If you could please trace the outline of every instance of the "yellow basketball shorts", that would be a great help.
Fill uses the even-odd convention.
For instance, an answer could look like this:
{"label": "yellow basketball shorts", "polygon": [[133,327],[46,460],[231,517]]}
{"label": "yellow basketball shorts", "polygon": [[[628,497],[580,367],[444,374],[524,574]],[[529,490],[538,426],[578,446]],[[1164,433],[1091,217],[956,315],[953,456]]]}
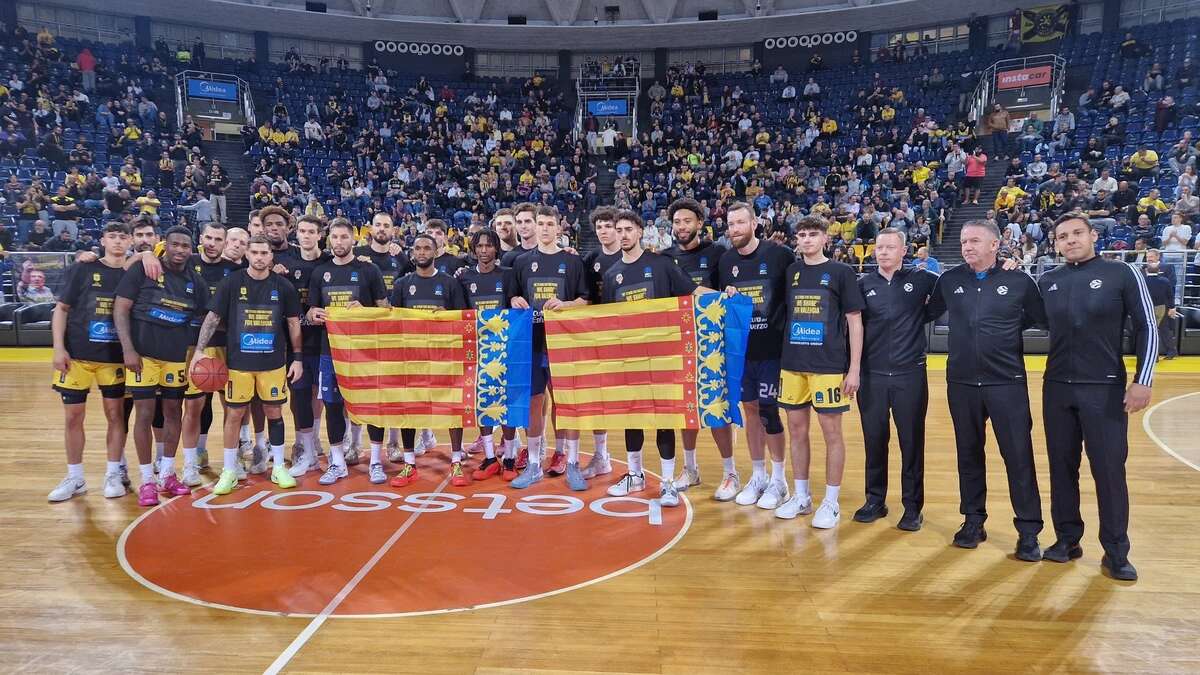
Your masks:
{"label": "yellow basketball shorts", "polygon": [[62,395],[65,403],[82,403],[86,401],[87,396],[93,385],[99,389],[104,398],[123,398],[125,391],[125,370],[123,364],[106,363],[72,359],[66,372],[56,370],[52,377],[52,387]]}
{"label": "yellow basketball shorts", "polygon": [[263,403],[269,405],[281,405],[287,402],[287,386],[286,369],[282,367],[269,371],[246,371],[230,370],[225,390],[225,399],[228,406],[244,406],[256,398]]}
{"label": "yellow basketball shorts", "polygon": [[164,398],[178,399],[183,397],[188,387],[187,363],[183,362],[169,362],[143,356],[141,373],[128,373],[126,385],[131,391],[135,400],[153,398],[160,392]]}
{"label": "yellow basketball shorts", "polygon": [[778,400],[781,406],[788,409],[802,409],[810,406],[819,413],[842,413],[849,410],[849,401],[842,395],[841,384],[845,377],[841,374],[808,373],[783,370],[781,374],[780,394]]}

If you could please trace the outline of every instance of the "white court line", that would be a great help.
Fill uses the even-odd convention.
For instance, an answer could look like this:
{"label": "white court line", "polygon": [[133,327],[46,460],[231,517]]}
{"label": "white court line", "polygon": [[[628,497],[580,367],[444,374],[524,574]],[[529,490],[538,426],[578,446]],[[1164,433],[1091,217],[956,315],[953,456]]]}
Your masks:
{"label": "white court line", "polygon": [[1200,466],[1172,450],[1151,428],[1150,421],[1153,414],[1161,407],[1169,403],[1194,396],[1200,396],[1200,392],[1193,392],[1166,399],[1151,407],[1144,415],[1142,425],[1145,432],[1155,444],[1159,446],[1162,450],[1187,466],[1197,471],[1200,471]]}
{"label": "white court line", "polygon": [[[391,549],[416,520],[426,511],[428,504],[425,503],[410,515],[403,523],[316,616],[310,622],[305,628],[265,671],[263,675],[277,675],[310,639],[362,580]],[[452,478],[448,473],[432,494],[441,494]]]}

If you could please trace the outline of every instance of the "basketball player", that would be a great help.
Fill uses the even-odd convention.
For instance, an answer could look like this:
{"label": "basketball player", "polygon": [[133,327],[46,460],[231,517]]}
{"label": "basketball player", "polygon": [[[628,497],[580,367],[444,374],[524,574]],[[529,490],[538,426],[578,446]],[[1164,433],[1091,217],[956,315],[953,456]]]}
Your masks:
{"label": "basketball player", "polygon": [[[468,306],[461,284],[452,276],[435,268],[437,245],[435,237],[427,233],[417,235],[410,251],[415,270],[397,280],[391,292],[390,303],[393,307],[430,310],[451,310],[464,309]],[[415,463],[415,429],[402,428],[403,462],[400,471],[391,481],[392,487],[406,487],[419,479],[419,472]],[[451,444],[451,485],[464,486],[470,484],[462,466],[462,427],[449,429]],[[387,481],[381,462],[373,445],[370,472],[371,483],[381,483]]]}
{"label": "basketball player", "polygon": [[[327,333],[323,328],[329,307],[388,306],[387,294],[383,286],[381,273],[374,264],[356,259],[353,251],[355,234],[353,225],[345,218],[335,218],[329,225],[327,240],[332,256],[331,260],[320,265],[313,271],[308,294],[309,305],[308,318],[311,324],[321,327],[321,356],[319,370],[319,384],[322,401],[325,402],[327,434],[330,445],[330,465],[318,482],[323,485],[329,485],[349,475],[343,446],[346,430],[344,401],[338,388]],[[384,438],[384,431],[381,427],[367,426],[373,455],[380,451]]]}
{"label": "basketball player", "polygon": [[1032,563],[1043,558],[1037,537],[1043,525],[1040,498],[1033,459],[1032,423],[1023,355],[1022,330],[1033,325],[1045,325],[1045,308],[1036,284],[1025,272],[1004,270],[998,262],[999,232],[994,222],[968,221],[959,233],[964,263],[946,272],[939,279],[930,300],[930,314],[936,317],[949,310],[950,341],[947,367],[948,401],[956,438],[960,491],[960,511],[966,520],[954,538],[955,546],[972,549],[986,539],[985,423],[990,419],[1006,469],[1018,536],[1015,558]]}
{"label": "basketball player", "polygon": [[324,224],[317,216],[302,216],[297,220],[296,231],[297,247],[287,252],[276,254],[274,271],[289,280],[297,292],[302,309],[301,320],[303,374],[299,379],[289,382],[291,390],[290,405],[297,434],[298,453],[294,454],[290,475],[297,477],[319,468],[317,431],[321,408],[315,385],[318,373],[321,348],[321,330],[308,322],[308,293],[313,271],[331,258],[318,248]]}
{"label": "basketball player", "polygon": [[[676,200],[668,206],[668,216],[671,220],[674,240],[674,244],[662,253],[674,261],[697,286],[719,288],[717,277],[720,260],[727,250],[711,242],[702,240],[704,217],[703,207],[693,199],[684,197]],[[723,462],[723,479],[717,490],[727,501],[735,496],[740,486],[740,480],[737,473],[733,455],[733,425],[709,429]],[[685,429],[680,432],[684,448],[684,470],[674,482],[676,489],[682,492],[701,483],[696,454],[698,430]]]}
{"label": "basketball player", "polygon": [[[244,418],[240,436],[240,449],[243,455],[248,457],[254,469],[260,473],[266,470],[262,463],[267,455],[265,432],[265,422],[260,404],[251,402],[249,418]],[[226,238],[226,245],[223,257],[237,265],[239,269],[246,266],[245,254],[251,234],[245,229],[235,227],[227,229]],[[259,210],[250,211],[248,227],[252,230],[262,233],[264,229]],[[251,423],[253,423],[254,434],[252,439],[251,432]],[[257,458],[258,466],[253,466]]]}
{"label": "basketball player", "polygon": [[[413,268],[407,256],[402,252],[399,244],[394,241],[395,231],[393,218],[388,212],[381,211],[374,214],[370,219],[368,243],[355,248],[355,254],[359,259],[371,262],[379,267],[386,290],[393,288],[396,279],[410,273]],[[349,464],[355,464],[361,440],[362,426],[351,422],[351,446],[346,452]],[[401,450],[399,442],[400,429],[390,429],[387,449],[389,461],[398,462],[401,458]]]}
{"label": "basketball player", "polygon": [[465,263],[457,256],[446,251],[448,227],[442,219],[432,218],[426,221],[425,233],[431,235],[436,243],[436,255],[433,263],[435,268],[439,272],[453,276],[460,268],[465,267]]}
{"label": "basketball player", "polygon": [[839,495],[845,462],[845,451],[841,415],[849,410],[849,402],[858,390],[863,339],[861,313],[865,306],[854,270],[846,264],[829,260],[823,253],[828,240],[828,223],[820,216],[810,216],[799,221],[795,234],[801,257],[787,269],[787,338],[783,344],[779,404],[787,410],[795,493],[774,511],[777,518],[789,519],[812,512],[813,502],[809,489],[811,411],[815,409],[826,447],[826,484],[824,497],[812,520],[813,528],[830,529],[840,521]]}
{"label": "basketball player", "polygon": [[[299,321],[300,309],[299,295],[289,281],[271,271],[274,261],[270,241],[262,235],[251,238],[247,254],[249,265],[246,270],[238,270],[219,285],[201,329],[191,364],[192,371],[205,356],[204,350],[223,322],[237,338],[227,346],[226,355],[229,377],[225,390],[227,409],[224,424],[224,460],[222,472],[212,492],[219,495],[231,492],[238,483],[238,438],[247,403],[256,398],[262,402],[267,423],[273,467],[271,481],[283,489],[295,487],[297,483],[284,466],[284,423],[282,417],[282,406],[287,397],[285,380],[294,382],[303,375],[303,347]],[[291,347],[291,363],[285,374],[287,354],[280,343],[286,337]]]}
{"label": "basketball player", "polygon": [[[518,309],[534,308],[534,326],[531,385],[530,420],[528,428],[528,463],[523,473],[513,479],[511,486],[523,490],[544,478],[541,466],[544,439],[546,391],[550,385],[550,372],[542,312],[586,305],[589,291],[581,257],[565,252],[558,244],[559,226],[557,208],[550,206],[537,206],[535,212],[535,229],[537,236],[537,248],[519,257],[514,271],[516,296],[511,299],[511,307]],[[567,464],[578,463],[578,431],[564,431]],[[518,210],[518,228],[526,211]]]}
{"label": "basketball player", "polygon": [[[618,240],[615,225],[616,209],[608,206],[601,206],[593,210],[589,217],[601,249],[591,251],[584,255],[583,260],[591,291],[589,301],[593,303],[601,303],[604,276],[608,269],[622,257],[622,245]],[[607,432],[603,430],[593,431],[594,452],[588,464],[582,471],[583,478],[587,480],[611,473],[612,469],[607,447]]]}
{"label": "basketball player", "polygon": [[[1094,251],[1098,235],[1085,215],[1074,213],[1057,218],[1051,234],[1067,264],[1045,273],[1038,282],[1046,304],[1050,343],[1043,388],[1043,418],[1050,464],[1052,518],[1057,537],[1055,543],[1044,551],[1043,559],[1064,563],[1082,556],[1081,540],[1084,528],[1079,502],[1079,468],[1082,451],[1086,451],[1096,487],[1100,524],[1099,538],[1104,550],[1102,565],[1115,580],[1137,580],[1137,570],[1127,559],[1130,546],[1128,537],[1129,497],[1124,465],[1128,455],[1128,415],[1149,405],[1159,340],[1152,302],[1142,274],[1129,264],[1101,259]],[[1137,357],[1135,379],[1126,387],[1127,374],[1122,356],[1122,335],[1126,316],[1131,322]]]}
{"label": "basketball player", "polygon": [[493,216],[491,223],[492,227],[500,239],[500,256],[512,250],[518,246],[517,238],[515,230],[515,219],[513,210],[510,208],[502,208],[497,210]]}
{"label": "basketball player", "polygon": [[[601,302],[608,303],[686,296],[699,292],[712,292],[709,288],[698,287],[672,259],[643,249],[641,243],[644,226],[641,216],[630,210],[620,210],[615,215],[615,229],[620,242],[621,258],[610,267],[604,276]],[[625,429],[628,471],[622,478],[608,488],[608,495],[621,497],[644,490],[646,486],[641,453],[644,442],[644,431],[640,429]],[[674,484],[675,456],[675,434],[673,429],[656,429],[656,443],[660,456],[662,475],[660,498],[661,506],[672,507],[680,503],[679,493]],[[587,483],[579,473],[578,464],[568,464],[567,483],[573,489],[582,490],[587,488]],[[572,484],[573,473],[577,484]]]}
{"label": "basketball player", "polygon": [[126,255],[131,242],[129,227],[118,221],[107,223],[101,239],[104,256],[95,262],[73,264],[67,270],[51,322],[53,341],[54,389],[61,395],[65,414],[65,446],[67,457],[67,475],[48,496],[49,502],[62,502],[87,491],[82,462],[86,442],[84,428],[87,396],[94,383],[103,397],[103,408],[107,423],[106,443],[107,463],[104,484],[104,497],[115,498],[126,494],[121,462],[126,434],[124,419],[125,376],[120,345],[113,322],[113,308],[115,291],[125,271]]}
{"label": "basketball player", "polygon": [[531,203],[526,202],[513,206],[514,225],[518,241],[517,246],[507,251],[502,257],[500,263],[502,267],[508,267],[517,270],[516,262],[519,257],[538,248],[538,240],[535,215],[537,206]]}
{"label": "basketball player", "polygon": [[[765,509],[777,509],[787,498],[784,458],[784,429],[778,406],[780,375],[780,359],[787,306],[787,270],[795,258],[789,248],[758,238],[756,217],[752,206],[743,202],[736,202],[728,207],[728,236],[734,248],[721,257],[718,267],[718,283],[729,294],[743,293],[751,298],[753,306],[741,395],[747,439],[753,470],[750,481],[738,492],[740,486],[735,474],[728,474],[714,497],[719,501],[734,499],[738,505],[756,504]],[[772,458],[772,473],[769,481],[765,469],[765,454],[768,447]]]}
{"label": "basketball player", "polygon": [[[140,260],[131,266],[118,285],[114,305],[114,322],[120,339],[127,376],[127,385],[132,392],[137,413],[134,435],[143,482],[138,491],[140,506],[151,506],[159,503],[158,491],[176,496],[190,494],[189,489],[174,474],[174,459],[181,429],[182,400],[187,387],[187,352],[192,343],[192,322],[201,316],[208,299],[208,283],[187,264],[192,252],[191,232],[185,228],[175,226],[167,232],[162,274],[156,278],[147,278]],[[161,393],[164,422],[164,455],[160,462],[159,479],[155,483],[151,451],[151,422],[154,415],[154,398]]]}
{"label": "basketball player", "polygon": [[[509,308],[509,298],[515,295],[512,271],[496,264],[502,240],[494,230],[481,230],[472,237],[471,248],[477,262],[472,266],[464,268],[459,277],[468,307],[478,312]],[[486,426],[481,428],[480,445],[486,457],[472,475],[473,480],[483,480],[500,474],[502,469],[516,476],[515,460],[504,459],[504,466],[496,458],[493,436],[494,427]],[[515,444],[515,428],[502,425],[502,455],[507,457],[509,446]]]}

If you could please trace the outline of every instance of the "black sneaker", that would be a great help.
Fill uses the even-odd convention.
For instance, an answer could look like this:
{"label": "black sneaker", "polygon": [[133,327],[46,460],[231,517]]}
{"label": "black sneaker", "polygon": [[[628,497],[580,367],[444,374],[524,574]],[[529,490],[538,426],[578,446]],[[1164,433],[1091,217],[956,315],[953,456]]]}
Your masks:
{"label": "black sneaker", "polygon": [[898,529],[913,532],[918,531],[922,528],[923,522],[923,516],[921,512],[917,511],[905,511],[897,526]]}
{"label": "black sneaker", "polygon": [[1030,534],[1020,534],[1015,551],[1015,557],[1019,560],[1030,562],[1037,562],[1041,560],[1043,555],[1036,535]]}
{"label": "black sneaker", "polygon": [[987,535],[982,523],[965,522],[960,529],[955,535],[953,541],[954,546],[969,549],[973,549],[977,547],[979,543],[986,541]]}
{"label": "black sneaker", "polygon": [[1107,570],[1112,578],[1125,581],[1136,581],[1138,577],[1135,567],[1125,558],[1117,559],[1111,558],[1106,554],[1102,559],[1102,567]]}
{"label": "black sneaker", "polygon": [[1060,563],[1065,563],[1071,560],[1080,558],[1083,554],[1081,546],[1076,542],[1070,542],[1060,539],[1055,541],[1052,545],[1044,550],[1042,556],[1044,560]]}
{"label": "black sneaker", "polygon": [[884,517],[888,514],[888,510],[887,505],[881,502],[867,501],[863,506],[856,511],[853,517],[853,521],[864,523],[870,523]]}

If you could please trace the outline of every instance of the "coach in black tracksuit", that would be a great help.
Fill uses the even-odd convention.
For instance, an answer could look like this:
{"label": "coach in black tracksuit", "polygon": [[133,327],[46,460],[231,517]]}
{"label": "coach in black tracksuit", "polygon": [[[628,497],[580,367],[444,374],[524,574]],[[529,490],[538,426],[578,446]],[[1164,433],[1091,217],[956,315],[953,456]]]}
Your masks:
{"label": "coach in black tracksuit", "polygon": [[907,237],[900,230],[886,228],[877,235],[875,252],[879,270],[869,272],[858,280],[866,305],[863,315],[864,339],[860,389],[857,396],[866,453],[866,503],[853,515],[857,522],[871,522],[887,515],[888,461],[891,418],[895,421],[901,456],[901,479],[904,513],[897,526],[906,531],[919,531],[922,523],[925,431],[928,397],[926,366],[928,308],[927,302],[937,282],[938,276],[923,269],[902,266]]}
{"label": "coach in black tracksuit", "polygon": [[[1126,263],[1101,259],[1095,253],[1096,234],[1086,216],[1070,214],[1058,218],[1050,235],[1068,263],[1045,274],[1039,280],[1049,323],[1050,347],[1043,387],[1043,415],[1050,465],[1052,518],[1058,540],[1043,554],[1048,561],[1065,562],[1083,555],[1079,542],[1085,529],[1080,511],[1079,472],[1082,450],[1086,449],[1096,486],[1100,523],[1099,538],[1105,553],[1102,563],[1115,579],[1136,580],[1136,570],[1128,561],[1129,541],[1127,535],[1129,504],[1125,467],[1128,450],[1128,414],[1148,405],[1158,344],[1151,297],[1142,274]],[[1126,388],[1126,371],[1122,356],[1122,335],[1126,316],[1130,317],[1138,363],[1134,381]]]}
{"label": "coach in black tracksuit", "polygon": [[1019,535],[1015,557],[1030,562],[1042,559],[1037,536],[1043,526],[1041,503],[1033,460],[1032,423],[1023,356],[1022,329],[1045,324],[1045,309],[1035,281],[1022,271],[1004,271],[997,259],[999,233],[995,225],[982,221],[970,221],[962,227],[961,240],[964,263],[940,276],[929,304],[933,317],[949,310],[948,402],[956,437],[960,490],[960,511],[966,520],[954,538],[954,545],[972,549],[985,539],[986,502],[985,441],[986,421],[990,418],[1006,468],[1011,501],[1015,512],[1014,523]]}

